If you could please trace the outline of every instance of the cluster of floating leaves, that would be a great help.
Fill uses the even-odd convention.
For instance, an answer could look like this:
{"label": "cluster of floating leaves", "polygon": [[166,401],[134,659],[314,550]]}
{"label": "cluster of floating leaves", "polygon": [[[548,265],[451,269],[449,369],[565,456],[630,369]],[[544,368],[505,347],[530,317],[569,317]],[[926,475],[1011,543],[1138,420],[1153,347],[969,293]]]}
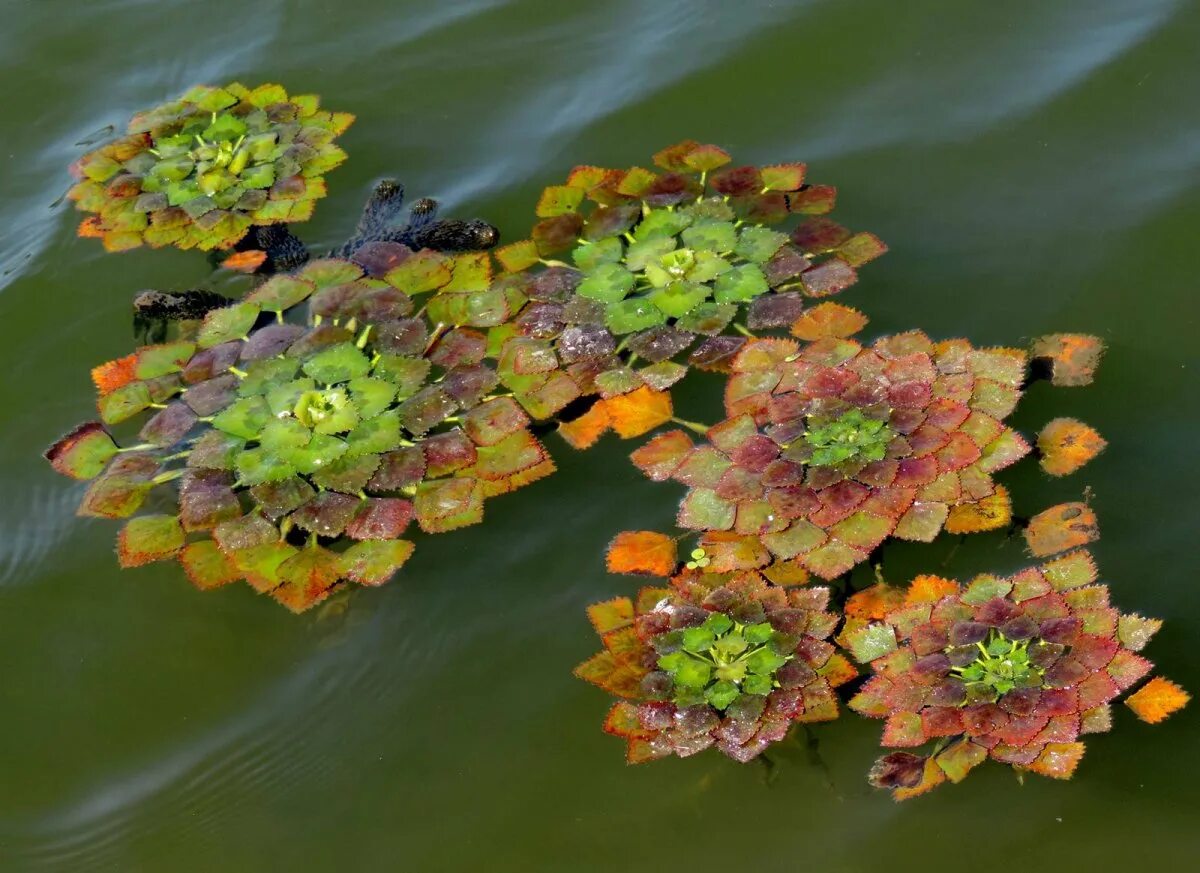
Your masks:
{"label": "cluster of floating leaves", "polygon": [[68,193],[79,210],[93,214],[80,224],[79,235],[100,238],[109,251],[122,251],[142,245],[208,249],[229,247],[243,237],[251,225],[307,220],[316,200],[326,195],[323,175],[345,161],[346,153],[333,142],[355,119],[348,113],[322,111],[315,95],[289,96],[282,86],[270,84],[251,89],[236,83],[221,87],[197,86],[178,99],[133,116],[126,135],[83,156],[72,168],[79,181]]}
{"label": "cluster of floating leaves", "polygon": [[1005,526],[1011,517],[1007,493],[993,482],[992,475],[1030,452],[1030,445],[1003,421],[1017,404],[1026,370],[1026,354],[1013,349],[975,349],[963,340],[935,343],[919,332],[881,338],[868,347],[847,338],[828,337],[800,346],[796,341],[762,339],[749,342],[734,356],[725,390],[726,419],[706,429],[698,446],[682,429],[659,434],[632,454],[633,461],[651,480],[673,479],[689,487],[677,520],[682,529],[731,532],[762,541],[760,561],[796,561],[808,572],[830,580],[862,561],[887,537],[930,542],[945,526],[955,533]]}
{"label": "cluster of floating leaves", "polygon": [[[386,272],[365,273],[360,264],[330,259],[312,262],[296,274],[274,277],[234,305],[208,313],[193,339],[144,348],[95,370],[101,420],[80,426],[46,453],[54,468],[75,478],[93,480],[82,500],[80,514],[112,518],[130,517],[147,502],[156,486],[172,483],[173,511],[130,518],[119,537],[119,557],[124,566],[177,557],[196,586],[206,589],[242,579],[298,612],[320,601],[342,581],[381,585],[408,559],[414,545],[402,537],[412,520],[430,534],[480,522],[485,499],[526,485],[555,469],[519,404],[499,389],[485,331],[521,304],[487,310],[477,305],[477,257],[408,252],[396,244]],[[150,413],[133,445],[120,448],[107,428]],[[471,310],[451,327],[430,313]],[[414,297],[430,294],[416,314]]]}
{"label": "cluster of floating leaves", "polygon": [[[1061,333],[1036,339],[1030,350],[973,348],[966,340],[934,341],[917,331],[857,343],[866,316],[829,298],[857,281],[857,269],[887,251],[880,239],[833,223],[834,188],[806,183],[806,165],[736,166],[721,148],[686,140],[653,156],[657,170],[580,167],[542,193],[530,237],[497,250],[500,278],[488,253],[448,256],[376,240],[347,260],[325,259],[266,282],[174,342],[146,347],[94,370],[102,421],[83,424],[46,452],[56,470],[89,482],[80,514],[128,519],[118,541],[122,566],[176,558],[202,590],[241,580],[299,612],[347,582],[382,585],[411,555],[410,523],[431,534],[479,522],[485,500],[548,475],[555,468],[531,429],[534,420],[557,420],[568,443],[586,449],[608,430],[634,438],[673,421],[689,429],[658,433],[631,456],[648,478],[687,486],[677,519],[683,535],[625,531],[608,548],[609,571],[657,576],[669,582],[588,608],[604,648],[575,672],[617,697],[604,729],[626,740],[630,763],[715,749],[744,763],[784,738],[794,723],[832,720],[840,714],[835,690],[859,674],[842,649],[873,672],[849,703],[860,714],[886,719],[882,745],[899,750],[878,760],[869,778],[901,799],[962,778],[985,758],[1057,778],[1070,777],[1084,750],[1078,737],[1110,728],[1110,703],[1152,669],[1139,652],[1161,622],[1117,612],[1084,547],[1099,536],[1095,514],[1086,503],[1062,503],[1032,517],[1022,531],[1032,555],[1051,560],[1006,579],[982,575],[966,585],[923,575],[906,588],[879,583],[835,605],[831,589],[807,584],[844,575],[891,537],[918,541],[1009,526],[1010,497],[992,476],[1035,448],[1006,423],[1030,377],[1065,386],[1089,384],[1104,347],[1095,337]],[[216,248],[234,245],[253,224],[304,220],[324,193],[322,175],[345,159],[333,140],[354,120],[275,86],[200,88],[132,120],[127,136],[81,158],[71,196],[89,216],[79,230],[117,251],[141,245]],[[1040,465],[1052,477],[1073,474],[1106,447],[1102,436],[1083,422],[1061,416],[1035,438]],[[692,367],[726,374],[723,420],[709,427],[675,419],[670,390]],[[1188,702],[1186,691],[1158,676],[1125,701],[1143,721],[1158,722]],[[111,430],[141,420],[136,443],[121,447]]]}
{"label": "cluster of floating leaves", "polygon": [[576,675],[620,697],[606,719],[605,730],[626,740],[630,764],[671,755],[690,756],[711,747],[736,760],[745,763],[785,736],[793,723],[827,721],[838,717],[838,705],[833,689],[856,675],[856,671],[827,639],[837,627],[838,615],[828,611],[830,591],[820,587],[777,587],[756,571],[721,574],[686,570],[670,580],[669,588],[645,588],[633,599],[619,598],[589,607],[589,616],[605,648],[576,669]]}
{"label": "cluster of floating leaves", "polygon": [[[1144,678],[1152,665],[1136,653],[1161,622],[1116,612],[1084,546],[1099,537],[1095,514],[1085,502],[1056,505],[1029,519],[1022,530],[1030,552],[1038,558],[1072,552],[1006,580],[983,576],[966,586],[924,575],[907,588],[876,583],[830,613],[828,589],[806,587],[812,576],[833,580],[870,556],[889,537],[929,542],[943,530],[961,534],[1005,528],[1013,522],[1009,494],[992,476],[1033,451],[1029,442],[1005,423],[1031,377],[1044,376],[1057,386],[1089,384],[1103,349],[1096,338],[1064,333],[1036,339],[1030,350],[974,348],[964,340],[934,342],[918,331],[878,339],[868,347],[849,338],[866,324],[865,317],[839,304],[821,303],[790,322],[791,339],[743,338],[725,363],[725,419],[712,427],[678,421],[703,437],[698,443],[682,428],[660,433],[632,453],[633,462],[653,481],[672,479],[688,487],[677,521],[683,536],[636,530],[618,535],[608,550],[609,571],[672,578],[670,589],[644,589],[635,602],[621,598],[591,607],[590,616],[606,647],[575,672],[620,697],[604,729],[626,739],[631,763],[712,747],[747,761],[787,734],[786,707],[771,724],[738,718],[758,689],[779,695],[797,661],[787,649],[773,649],[754,669],[732,656],[745,650],[758,617],[727,614],[728,591],[747,585],[763,603],[818,606],[822,618],[805,620],[817,633],[805,644],[822,662],[804,661],[807,676],[826,678],[826,691],[857,676],[838,646],[874,672],[850,702],[855,712],[887,719],[882,744],[893,749],[932,745],[928,752],[893,751],[876,763],[869,779],[901,800],[962,776],[988,756],[1027,772],[1067,778],[1083,753],[1080,735],[1109,729],[1109,702]],[[1040,465],[1052,477],[1073,474],[1105,448],[1103,437],[1083,422],[1065,417],[1050,421],[1035,439]],[[1160,676],[1126,701],[1145,721],[1159,722],[1188,701],[1186,692]],[[670,420],[671,411],[639,402],[637,422],[651,428]],[[793,721],[837,716],[836,699],[831,707],[793,710]],[[681,561],[678,544],[691,532],[695,544]]]}
{"label": "cluster of floating leaves", "polygon": [[[963,585],[935,577],[923,577],[907,590],[870,591],[871,599],[891,605],[883,616],[844,634],[846,645],[858,661],[869,663],[873,674],[848,704],[859,714],[886,720],[881,744],[900,750],[932,745],[926,753],[894,752],[881,757],[870,774],[873,785],[893,789],[898,800],[920,794],[946,781],[957,782],[988,758],[1025,771],[1061,779],[1070,778],[1085,751],[1081,736],[1111,729],[1111,702],[1150,673],[1153,664],[1138,654],[1162,622],[1120,612],[1110,604],[1108,587],[1098,582],[1095,562],[1086,550],[1077,550],[1004,578],[984,574]],[[1184,704],[1188,697],[1172,683],[1160,677],[1126,701],[1144,720],[1157,721]]]}
{"label": "cluster of floating leaves", "polygon": [[565,184],[548,187],[541,196],[531,237],[498,249],[497,256],[532,301],[516,324],[548,368],[553,360],[571,376],[580,394],[602,397],[583,417],[563,425],[563,433],[574,445],[585,448],[611,427],[623,436],[638,436],[670,413],[670,397],[665,392],[693,367],[723,371],[752,330],[793,327],[804,313],[806,301],[838,293],[857,281],[856,269],[887,250],[873,233],[852,233],[826,217],[835,204],[834,188],[805,183],[805,164],[795,163],[763,167],[731,166],[731,157],[719,147],[687,141],[655,154],[656,172],[638,166],[624,171],[583,165],[570,172]]}

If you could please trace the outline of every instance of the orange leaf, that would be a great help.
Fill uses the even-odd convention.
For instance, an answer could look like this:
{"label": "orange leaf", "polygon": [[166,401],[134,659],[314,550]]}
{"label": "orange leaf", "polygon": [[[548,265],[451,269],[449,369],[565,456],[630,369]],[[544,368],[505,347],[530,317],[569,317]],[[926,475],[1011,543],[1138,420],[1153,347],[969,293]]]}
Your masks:
{"label": "orange leaf", "polygon": [[842,655],[835,653],[829,659],[817,672],[828,682],[831,688],[836,688],[852,680],[858,676],[858,670]]}
{"label": "orange leaf", "polygon": [[926,762],[921,781],[915,786],[911,788],[898,788],[893,791],[893,798],[899,802],[926,793],[946,781],[946,775],[931,756]]}
{"label": "orange leaf", "polygon": [[959,588],[957,582],[933,575],[920,575],[915,577],[909,588],[905,601],[905,605],[913,605],[923,603],[936,603],[944,597],[952,595],[958,592]]}
{"label": "orange leaf", "polygon": [[639,436],[670,420],[672,416],[672,405],[669,393],[652,389],[647,386],[643,386],[629,393],[608,398],[604,403],[613,428],[623,439]]}
{"label": "orange leaf", "polygon": [[825,302],[805,311],[791,326],[791,333],[800,339],[813,342],[826,337],[845,338],[851,336],[864,328],[868,322],[868,318],[856,309],[834,302]]}
{"label": "orange leaf", "polygon": [[1072,742],[1070,743],[1048,743],[1037,759],[1027,768],[1033,772],[1058,779],[1069,779],[1074,772],[1085,751],[1084,742]]}
{"label": "orange leaf", "polygon": [[1032,344],[1031,353],[1034,358],[1050,359],[1051,383],[1057,386],[1080,386],[1090,384],[1104,350],[1103,342],[1097,337],[1079,334],[1054,334],[1037,338]]}
{"label": "orange leaf", "polygon": [[1078,502],[1057,505],[1042,512],[1032,518],[1024,534],[1030,553],[1038,557],[1044,557],[1095,541],[1099,538],[1096,515],[1086,504]]}
{"label": "orange leaf", "polygon": [[845,613],[850,616],[870,620],[883,619],[887,614],[904,604],[906,593],[905,589],[880,582],[856,593],[848,599],[845,605]]}
{"label": "orange leaf", "polygon": [[1173,713],[1184,707],[1190,701],[1190,695],[1179,685],[1162,677],[1154,677],[1138,691],[1125,700],[1125,704],[1142,720],[1150,724],[1155,724],[1162,721]]}
{"label": "orange leaf", "polygon": [[618,597],[610,600],[592,604],[587,607],[587,614],[598,634],[603,634],[632,625],[634,617],[634,607],[632,601],[625,597]]}
{"label": "orange leaf", "polygon": [[1040,465],[1047,474],[1054,476],[1064,476],[1075,472],[1099,454],[1108,445],[1097,431],[1082,422],[1071,418],[1061,417],[1048,422],[1037,437],[1037,446],[1041,454]]}
{"label": "orange leaf", "polygon": [[92,369],[91,376],[101,395],[106,395],[135,380],[138,357],[136,352],[124,357],[102,364]]}
{"label": "orange leaf", "polygon": [[700,546],[709,553],[710,563],[707,572],[720,573],[760,568],[771,562],[771,555],[758,537],[749,535],[745,536],[730,532],[720,531],[712,531],[703,535],[700,540]]}
{"label": "orange leaf", "polygon": [[796,559],[790,559],[785,561],[778,561],[761,570],[763,575],[774,584],[783,587],[807,584],[811,578],[808,572]]}
{"label": "orange leaf", "polygon": [[605,403],[597,402],[584,414],[569,422],[562,422],[559,426],[559,433],[573,448],[581,450],[589,448],[596,443],[599,439],[610,427],[610,418]]}
{"label": "orange leaf", "polygon": [[223,268],[248,274],[255,272],[267,259],[267,252],[260,250],[248,250],[231,255],[224,259],[221,264]]}
{"label": "orange leaf", "polygon": [[672,538],[660,533],[645,531],[627,531],[618,534],[608,547],[606,564],[609,572],[627,574],[643,574],[666,577],[670,576],[678,563],[676,544]]}
{"label": "orange leaf", "polygon": [[89,216],[80,222],[77,233],[80,238],[89,238],[102,239],[106,232],[101,223],[99,216]]}
{"label": "orange leaf", "polygon": [[994,493],[973,503],[963,504],[952,507],[945,525],[945,530],[952,534],[964,534],[988,531],[1004,527],[1011,522],[1011,501],[1008,491],[1002,486],[996,484]]}

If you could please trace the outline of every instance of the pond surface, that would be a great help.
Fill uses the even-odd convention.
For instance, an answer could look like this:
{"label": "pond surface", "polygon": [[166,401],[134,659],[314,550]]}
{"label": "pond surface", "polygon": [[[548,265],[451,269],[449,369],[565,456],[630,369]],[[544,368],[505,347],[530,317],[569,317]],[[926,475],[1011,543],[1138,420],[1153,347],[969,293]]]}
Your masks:
{"label": "pond surface", "polygon": [[[381,2],[4,2],[0,32],[4,179],[0,211],[0,483],[0,774],[0,869],[7,871],[610,871],[1085,871],[1195,864],[1199,759],[1196,706],[1153,728],[1118,706],[1114,733],[1091,738],[1076,779],[1066,784],[983,766],[965,783],[899,806],[865,784],[880,725],[853,717],[813,728],[773,755],[775,767],[739,766],[715,754],[626,768],[620,743],[599,730],[609,700],[570,673],[596,647],[582,608],[636,586],[603,570],[602,547],[621,527],[669,527],[681,490],[641,479],[615,438],[582,455],[553,440],[560,474],[491,504],[486,525],[422,542],[400,579],[296,618],[243,585],[201,596],[172,564],[119,572],[111,550],[117,526],[73,517],[80,489],[53,474],[37,455],[94,402],[87,369],[130,350],[129,299],[139,289],[203,286],[211,270],[199,254],[144,250],[114,257],[73,234],[77,216],[55,203],[83,139],[197,83],[279,81],[360,116],[343,141],[352,159],[329,177],[331,192],[302,234],[318,248],[345,238],[373,181],[392,174],[460,216],[485,215],[514,240],[528,228],[537,192],[579,162],[627,166],[686,136],[723,144],[742,162],[808,161],[810,179],[840,187],[839,220],[877,233],[893,247],[843,299],[871,315],[870,334],[921,326],[937,338],[968,335],[981,344],[1018,344],[1047,331],[1100,333],[1111,347],[1094,387],[1059,391],[1036,385],[1014,420],[1028,434],[1056,413],[1081,416],[1109,437],[1111,448],[1080,475],[1050,483],[1030,464],[1004,475],[1022,516],[1090,489],[1105,535],[1094,551],[1120,605],[1169,620],[1148,653],[1169,677],[1200,690],[1195,647],[1200,621],[1194,553],[1198,513],[1197,296],[1200,243],[1200,7],[1180,0],[1059,0],[1025,4],[866,0],[783,2],[696,0]],[[885,574],[1007,572],[1024,565],[1020,546],[1000,533],[887,550]],[[699,379],[681,402],[692,417],[712,416],[716,383]]]}

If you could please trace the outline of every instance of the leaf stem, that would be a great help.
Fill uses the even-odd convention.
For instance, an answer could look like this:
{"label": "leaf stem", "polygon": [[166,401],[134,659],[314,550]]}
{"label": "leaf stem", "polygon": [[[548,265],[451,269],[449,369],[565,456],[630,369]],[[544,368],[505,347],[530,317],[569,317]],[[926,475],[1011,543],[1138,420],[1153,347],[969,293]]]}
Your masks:
{"label": "leaf stem", "polygon": [[701,435],[707,434],[709,426],[699,423],[690,421],[673,416],[670,420],[674,423],[687,428]]}

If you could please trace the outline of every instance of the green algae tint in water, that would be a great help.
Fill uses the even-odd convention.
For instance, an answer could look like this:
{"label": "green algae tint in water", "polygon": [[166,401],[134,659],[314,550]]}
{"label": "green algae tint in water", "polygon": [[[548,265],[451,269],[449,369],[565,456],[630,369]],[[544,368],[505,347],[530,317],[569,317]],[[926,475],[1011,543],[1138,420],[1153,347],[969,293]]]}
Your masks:
{"label": "green algae tint in water", "polygon": [[[998,765],[900,807],[862,778],[877,753],[878,724],[850,717],[800,730],[763,765],[740,767],[715,754],[627,769],[617,743],[594,729],[607,701],[569,673],[594,647],[582,607],[633,587],[603,570],[603,546],[618,529],[665,529],[678,494],[643,480],[612,437],[585,454],[552,444],[561,472],[490,505],[487,525],[424,540],[399,580],[295,618],[244,588],[199,596],[170,564],[118,573],[109,527],[72,517],[79,494],[36,458],[93,400],[86,368],[127,352],[131,294],[203,285],[210,271],[200,254],[142,249],[115,257],[73,236],[78,214],[50,206],[64,190],[81,140],[197,83],[278,81],[360,118],[338,141],[350,154],[302,235],[327,248],[347,236],[373,180],[389,174],[520,239],[540,189],[579,162],[624,167],[685,136],[721,144],[749,163],[799,159],[841,192],[838,217],[878,233],[892,248],[855,286],[853,303],[873,318],[863,337],[912,328],[995,346],[1065,329],[1100,334],[1111,347],[1095,387],[1075,393],[1034,386],[1010,422],[1028,436],[1057,413],[1088,420],[1110,441],[1108,451],[1074,478],[1050,482],[1031,464],[1002,475],[1022,516],[1090,489],[1104,533],[1094,552],[1118,603],[1167,620],[1152,653],[1164,673],[1187,687],[1200,686],[1188,643],[1200,630],[1189,552],[1198,494],[1191,435],[1198,425],[1194,240],[1200,216],[1195,4],[1142,0],[1043,3],[1024,11],[947,2],[513,4],[471,0],[450,4],[298,4],[162,3],[9,4],[1,37],[6,167],[0,239],[4,502],[0,550],[2,687],[0,865],[5,871],[660,870],[665,862],[692,870],[962,870],[1159,868],[1196,857],[1194,787],[1200,768],[1192,709],[1152,729],[1119,707],[1113,733],[1094,737],[1073,781],[1016,780]],[[888,548],[887,577],[1011,572],[1028,563],[1019,541],[997,533]],[[681,416],[713,421],[717,380],[700,376],[678,395]]]}

